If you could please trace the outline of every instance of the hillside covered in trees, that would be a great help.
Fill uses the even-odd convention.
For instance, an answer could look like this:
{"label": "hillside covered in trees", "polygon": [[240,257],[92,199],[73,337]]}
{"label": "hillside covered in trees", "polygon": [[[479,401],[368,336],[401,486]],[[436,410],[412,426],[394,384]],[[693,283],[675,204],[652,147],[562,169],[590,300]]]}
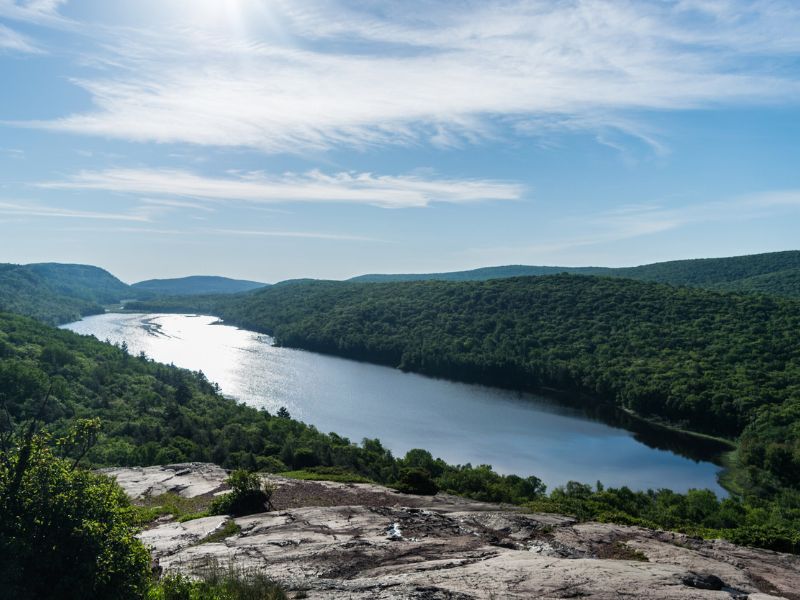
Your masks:
{"label": "hillside covered in trees", "polygon": [[786,251],[734,257],[682,260],[656,263],[632,267],[611,268],[607,267],[571,267],[512,265],[481,268],[467,271],[421,274],[372,274],[355,277],[349,281],[380,282],[439,280],[446,281],[480,281],[510,277],[551,275],[564,273],[616,277],[721,290],[764,293],[790,297],[800,297],[800,251]]}
{"label": "hillside covered in trees", "polygon": [[[266,287],[264,283],[213,276],[194,276],[172,279],[154,279],[128,285],[106,271],[95,266],[51,263],[24,265],[0,264],[0,310],[26,315],[51,324],[61,324],[103,311],[103,306],[131,299],[150,300],[167,296],[184,296],[244,293]],[[755,293],[800,298],[800,250],[738,257],[674,261],[627,268],[538,266],[510,265],[447,273],[391,275],[365,275],[351,279],[358,282],[479,281],[526,276],[544,276],[564,273],[633,279],[727,291]],[[283,283],[301,283],[308,280],[291,280]]]}
{"label": "hillside covered in trees", "polygon": [[560,275],[547,277],[501,279],[482,282],[416,282],[392,283],[306,282],[279,285],[240,296],[186,298],[136,306],[141,309],[211,312],[235,324],[273,335],[279,344],[390,365],[425,374],[518,389],[556,388],[583,397],[589,402],[606,402],[697,431],[734,439],[741,437],[740,462],[758,472],[759,486],[800,485],[800,427],[790,415],[800,408],[800,347],[796,334],[800,325],[800,302],[757,295],[738,295],[619,279]]}
{"label": "hillside covered in trees", "polygon": [[138,282],[131,285],[137,296],[156,295],[187,295],[210,294],[223,294],[243,292],[260,288],[268,285],[263,283],[253,281],[233,279],[225,277],[213,276],[191,276],[182,278],[166,279],[155,279]]}
{"label": "hillside covered in trees", "polygon": [[103,304],[117,302],[129,296],[128,286],[105,270],[93,266],[50,263],[24,265],[0,264],[0,310],[26,315],[47,323],[57,324],[79,319],[83,316],[103,312]]}

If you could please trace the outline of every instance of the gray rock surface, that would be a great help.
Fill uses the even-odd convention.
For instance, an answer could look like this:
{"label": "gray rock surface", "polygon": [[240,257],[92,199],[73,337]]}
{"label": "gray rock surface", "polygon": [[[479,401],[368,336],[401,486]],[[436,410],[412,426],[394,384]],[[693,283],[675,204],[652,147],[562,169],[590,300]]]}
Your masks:
{"label": "gray rock surface", "polygon": [[[234,519],[241,530],[220,542],[199,543],[210,533],[220,530],[228,518],[212,517],[184,523],[162,523],[140,534],[166,572],[197,573],[212,565],[261,570],[301,596],[312,598],[463,600],[482,598],[512,599],[545,598],[739,599],[766,600],[777,597],[800,600],[800,557],[738,546],[722,541],[705,541],[679,534],[609,524],[579,523],[568,517],[546,514],[527,514],[513,508],[480,503],[444,495],[429,498],[399,494],[377,485],[304,482],[269,476],[275,487],[276,511]],[[133,498],[168,489],[189,497],[224,490],[225,471],[211,465],[195,464],[110,471]]]}
{"label": "gray rock surface", "polygon": [[224,482],[227,477],[227,472],[217,465],[205,463],[183,463],[163,466],[100,469],[100,472],[115,478],[131,498],[140,499],[146,496],[157,496],[170,492],[189,498],[210,494],[224,488]]}

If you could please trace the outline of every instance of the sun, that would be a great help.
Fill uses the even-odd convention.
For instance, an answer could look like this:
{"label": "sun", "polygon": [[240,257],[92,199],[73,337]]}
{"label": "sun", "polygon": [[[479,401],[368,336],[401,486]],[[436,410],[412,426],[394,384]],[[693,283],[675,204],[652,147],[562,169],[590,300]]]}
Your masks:
{"label": "sun", "polygon": [[261,3],[248,0],[193,0],[186,3],[192,7],[185,13],[196,24],[206,27],[240,29],[245,26],[245,14],[252,5]]}
{"label": "sun", "polygon": [[267,36],[273,38],[281,37],[285,34],[281,16],[280,3],[273,0],[180,0],[181,11],[186,23],[202,29],[213,31],[238,38]]}

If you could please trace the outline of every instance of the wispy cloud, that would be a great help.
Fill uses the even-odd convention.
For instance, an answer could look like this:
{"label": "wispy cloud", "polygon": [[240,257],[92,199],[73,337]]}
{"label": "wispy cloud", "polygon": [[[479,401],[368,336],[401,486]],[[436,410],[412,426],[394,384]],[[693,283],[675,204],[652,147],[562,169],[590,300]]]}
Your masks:
{"label": "wispy cloud", "polygon": [[26,22],[47,25],[65,24],[69,21],[59,14],[59,8],[63,5],[67,3],[67,0],[0,0],[0,17]]}
{"label": "wispy cloud", "polygon": [[800,190],[789,189],[759,192],[717,201],[701,202],[685,206],[665,206],[659,203],[647,203],[623,206],[590,218],[589,223],[606,231],[611,240],[624,239],[665,231],[692,224],[732,221],[753,220],[800,209]]}
{"label": "wispy cloud", "polygon": [[106,68],[99,75],[74,81],[93,96],[94,109],[30,126],[131,140],[250,147],[272,152],[428,142],[445,146],[472,143],[521,123],[533,133],[557,126],[602,132],[609,129],[632,135],[657,148],[662,143],[627,114],[633,110],[675,110],[768,102],[795,103],[800,95],[800,85],[788,67],[800,53],[800,6],[793,0],[617,0],[464,2],[454,11],[452,5],[415,2],[394,3],[290,2],[284,0],[265,5],[241,1],[245,26],[237,30],[196,22],[182,28],[115,31],[89,59]]}
{"label": "wispy cloud", "polygon": [[331,241],[377,242],[382,243],[390,243],[389,241],[371,237],[345,234],[317,232],[297,231],[272,231],[229,229],[212,229],[210,230],[204,230],[204,233],[235,236],[275,237],[280,238],[289,238],[312,239]]}
{"label": "wispy cloud", "polygon": [[10,158],[17,159],[25,159],[25,151],[21,149],[11,148],[0,148],[0,154]]}
{"label": "wispy cloud", "polygon": [[40,54],[42,51],[30,38],[15,31],[0,23],[0,52],[5,51],[9,51],[33,54]]}
{"label": "wispy cloud", "polygon": [[146,206],[167,209],[188,209],[206,212],[214,212],[215,209],[204,204],[179,200],[172,200],[148,198],[142,198],[141,203]]}
{"label": "wispy cloud", "polygon": [[20,217],[38,217],[57,218],[103,220],[118,221],[137,221],[144,222],[148,221],[148,217],[144,215],[123,213],[113,213],[79,210],[75,210],[29,203],[24,204],[8,202],[0,202],[0,214],[9,215]]}
{"label": "wispy cloud", "polygon": [[187,171],[151,169],[113,169],[102,171],[85,171],[67,180],[39,183],[41,188],[62,189],[95,190],[222,200],[235,200],[260,203],[284,203],[299,202],[364,204],[392,208],[424,207],[433,202],[462,203],[489,200],[517,200],[523,195],[523,186],[514,183],[476,179],[440,179],[409,175],[393,176],[346,172],[330,175],[317,171],[300,174],[287,173],[280,176],[269,176],[262,173],[250,173],[234,178],[220,178],[208,177]]}
{"label": "wispy cloud", "polygon": [[575,231],[575,235],[559,235],[557,239],[543,239],[535,243],[469,249],[464,254],[507,260],[509,256],[537,256],[561,253],[572,249],[602,245],[665,232],[692,225],[743,221],[748,222],[781,215],[797,215],[800,210],[800,188],[759,192],[717,201],[702,202],[683,206],[668,206],[655,202],[647,202],[622,206],[596,214],[588,214],[562,220],[556,229],[560,232]]}
{"label": "wispy cloud", "polygon": [[196,228],[174,229],[144,226],[145,227],[105,227],[101,228],[89,227],[73,228],[69,231],[93,232],[98,233],[117,233],[139,235],[143,234],[163,236],[182,236],[197,239],[209,236],[234,237],[256,237],[273,238],[306,239],[339,242],[349,242],[392,243],[392,241],[371,237],[339,233],[312,231],[255,230],[215,228]]}

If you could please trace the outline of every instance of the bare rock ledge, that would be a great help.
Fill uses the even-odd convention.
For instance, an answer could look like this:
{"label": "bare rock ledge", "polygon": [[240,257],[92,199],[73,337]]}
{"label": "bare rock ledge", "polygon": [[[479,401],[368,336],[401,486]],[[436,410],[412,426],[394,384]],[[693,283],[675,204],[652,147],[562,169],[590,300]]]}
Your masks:
{"label": "bare rock ledge", "polygon": [[[180,523],[163,521],[140,535],[164,570],[192,574],[212,564],[262,570],[300,596],[310,598],[457,600],[479,599],[581,598],[698,599],[800,600],[800,557],[734,545],[720,540],[706,541],[679,534],[609,524],[577,523],[569,517],[547,514],[528,514],[511,507],[487,504],[441,494],[434,497],[407,496],[377,485],[298,481],[275,476],[267,477],[276,487],[275,511],[234,519],[241,530],[219,542],[198,543],[227,524],[228,517],[211,517]],[[194,463],[143,468],[107,469],[133,499],[172,491],[185,497],[210,496],[225,489],[226,472],[213,464]]]}

